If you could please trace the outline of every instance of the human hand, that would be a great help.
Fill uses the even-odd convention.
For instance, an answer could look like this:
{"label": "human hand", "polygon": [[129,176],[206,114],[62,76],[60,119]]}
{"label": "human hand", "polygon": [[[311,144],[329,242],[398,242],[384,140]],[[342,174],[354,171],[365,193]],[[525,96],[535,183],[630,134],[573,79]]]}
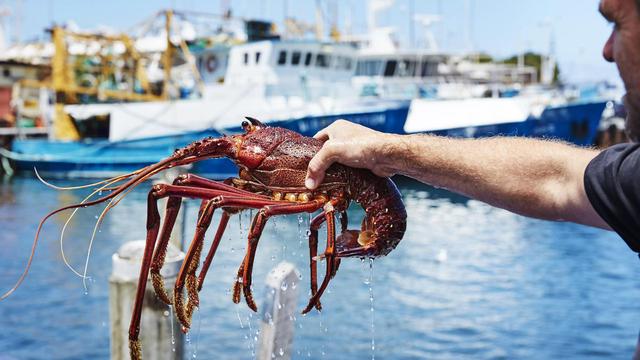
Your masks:
{"label": "human hand", "polygon": [[389,157],[391,143],[393,139],[393,135],[383,133],[343,120],[338,120],[316,134],[314,138],[324,141],[323,147],[311,160],[309,164],[305,186],[310,189],[315,189],[324,179],[326,169],[335,162],[352,167],[369,169],[375,174],[382,177],[387,177],[393,175],[392,161]]}

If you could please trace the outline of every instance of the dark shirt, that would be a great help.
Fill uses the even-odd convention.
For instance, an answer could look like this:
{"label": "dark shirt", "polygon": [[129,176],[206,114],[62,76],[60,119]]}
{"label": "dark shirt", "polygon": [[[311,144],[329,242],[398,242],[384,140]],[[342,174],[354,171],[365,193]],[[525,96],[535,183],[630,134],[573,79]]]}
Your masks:
{"label": "dark shirt", "polygon": [[632,143],[625,143],[616,145],[605,149],[590,162],[585,171],[584,182],[586,193],[594,209],[609,226],[620,235],[631,249],[636,252],[640,252],[640,144]]}

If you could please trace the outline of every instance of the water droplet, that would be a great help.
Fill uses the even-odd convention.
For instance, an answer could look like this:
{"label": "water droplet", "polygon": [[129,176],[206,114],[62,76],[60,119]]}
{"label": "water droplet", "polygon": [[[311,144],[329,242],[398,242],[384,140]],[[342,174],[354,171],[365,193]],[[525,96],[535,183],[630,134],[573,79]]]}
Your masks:
{"label": "water droplet", "polygon": [[165,310],[163,313],[164,316],[167,317],[169,316],[169,311]]}
{"label": "water droplet", "polygon": [[306,233],[305,233],[308,238],[311,234],[311,230],[306,230]]}
{"label": "water droplet", "polygon": [[272,352],[271,354],[271,358],[275,358],[275,353]]}
{"label": "water droplet", "polygon": [[288,289],[288,285],[287,282],[282,282],[281,287],[280,285],[280,289],[283,291],[286,291]]}
{"label": "water droplet", "polygon": [[277,307],[279,308],[277,309],[281,309],[282,308],[282,304],[278,303]]}

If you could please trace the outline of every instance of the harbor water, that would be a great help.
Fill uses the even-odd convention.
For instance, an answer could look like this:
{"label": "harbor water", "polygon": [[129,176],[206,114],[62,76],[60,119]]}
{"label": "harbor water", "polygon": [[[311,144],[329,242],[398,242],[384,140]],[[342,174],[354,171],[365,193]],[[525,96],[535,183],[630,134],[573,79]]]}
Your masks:
{"label": "harbor water", "polygon": [[[371,264],[355,259],[344,260],[322,301],[324,311],[296,316],[293,359],[615,359],[631,357],[640,327],[640,260],[615,233],[576,225],[529,219],[401,178],[399,184],[407,207],[408,223],[406,235],[396,250]],[[97,235],[88,261],[89,288],[63,264],[58,237],[66,216],[53,217],[44,227],[32,268],[22,287],[0,304],[0,359],[108,359],[109,353],[108,277],[111,270],[111,256],[124,242],[145,238],[146,192],[147,186],[140,186],[107,215]],[[186,347],[185,357],[207,359],[254,359],[259,316],[250,312],[245,304],[233,305],[230,291],[237,268],[243,258],[251,213],[234,216],[205,282]],[[43,215],[60,206],[81,201],[85,192],[54,191],[32,178],[13,178],[0,184],[0,293],[10,288],[24,268],[38,222]],[[309,274],[307,238],[309,215],[278,217],[267,225],[259,246],[254,271],[254,291],[260,307],[266,274],[283,259],[296,264],[301,273],[299,310],[307,303]],[[90,237],[101,208],[80,210],[66,231],[64,250],[73,267],[83,270]],[[186,210],[186,240],[194,233],[198,203],[189,201]],[[358,228],[363,212],[356,205],[350,209],[350,228]],[[79,182],[61,181],[57,185],[71,186]],[[324,263],[320,263],[320,274],[324,274]]]}

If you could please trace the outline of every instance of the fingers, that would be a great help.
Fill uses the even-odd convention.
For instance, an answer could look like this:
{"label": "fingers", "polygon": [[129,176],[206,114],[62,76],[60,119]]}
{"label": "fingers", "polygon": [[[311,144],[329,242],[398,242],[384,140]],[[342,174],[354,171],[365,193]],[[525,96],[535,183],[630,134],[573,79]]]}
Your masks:
{"label": "fingers", "polygon": [[334,134],[339,134],[341,129],[344,130],[350,127],[356,125],[344,119],[338,119],[325,128],[319,131],[313,136],[314,138],[322,141],[326,141],[333,138]]}
{"label": "fingers", "polygon": [[329,135],[328,128],[324,128],[316,133],[313,137],[316,139],[323,141],[323,142],[328,140],[330,136]]}
{"label": "fingers", "polygon": [[321,183],[324,178],[326,169],[335,161],[335,147],[330,142],[326,142],[317,154],[309,162],[305,185],[308,189],[313,190]]}

